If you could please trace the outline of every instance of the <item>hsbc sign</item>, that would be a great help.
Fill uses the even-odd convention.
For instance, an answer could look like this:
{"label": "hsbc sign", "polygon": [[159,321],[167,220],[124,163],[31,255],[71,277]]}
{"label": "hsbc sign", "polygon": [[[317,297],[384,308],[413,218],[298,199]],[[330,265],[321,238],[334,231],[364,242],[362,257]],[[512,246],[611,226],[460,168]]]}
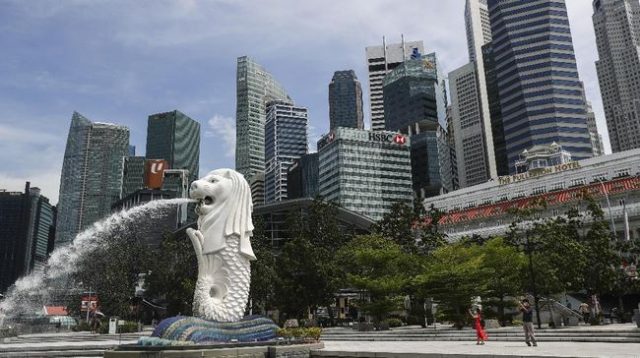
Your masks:
{"label": "hsbc sign", "polygon": [[338,128],[337,132],[333,130],[319,140],[317,145],[318,151],[337,139],[355,139],[359,141],[366,141],[382,143],[394,144],[402,146],[406,145],[408,142],[408,137],[400,133],[386,132],[378,132],[361,130],[357,130],[342,128]]}
{"label": "hsbc sign", "polygon": [[369,132],[369,139],[370,141],[395,143],[401,145],[406,144],[407,138],[403,135],[398,133],[396,134],[381,132]]}

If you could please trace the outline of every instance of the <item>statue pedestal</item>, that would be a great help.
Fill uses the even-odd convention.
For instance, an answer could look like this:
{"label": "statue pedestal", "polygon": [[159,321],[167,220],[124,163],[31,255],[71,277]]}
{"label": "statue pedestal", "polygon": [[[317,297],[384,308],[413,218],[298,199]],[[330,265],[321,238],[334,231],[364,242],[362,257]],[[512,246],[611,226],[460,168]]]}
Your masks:
{"label": "statue pedestal", "polygon": [[236,357],[242,357],[246,358],[250,357],[261,358],[267,357],[280,358],[288,358],[292,357],[301,358],[310,358],[313,351],[316,351],[324,348],[323,342],[306,344],[276,344],[276,342],[267,342],[263,343],[258,343],[203,345],[161,347],[137,346],[122,346],[110,351],[105,351],[104,358],[171,358],[200,357],[219,357],[223,358]]}
{"label": "statue pedestal", "polygon": [[151,337],[147,337],[141,338],[138,344],[145,346],[173,346],[195,344],[229,343],[232,342],[261,342],[276,339],[278,326],[270,319],[262,316],[248,316],[237,322],[217,322],[195,317],[175,316],[164,320],[160,322],[154,331]]}

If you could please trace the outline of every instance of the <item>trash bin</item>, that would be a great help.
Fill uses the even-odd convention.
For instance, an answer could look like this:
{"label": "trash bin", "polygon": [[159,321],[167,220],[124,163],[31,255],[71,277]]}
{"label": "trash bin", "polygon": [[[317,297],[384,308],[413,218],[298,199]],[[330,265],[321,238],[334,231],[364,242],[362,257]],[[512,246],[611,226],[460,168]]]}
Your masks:
{"label": "trash bin", "polygon": [[109,320],[109,329],[108,333],[111,334],[115,334],[117,333],[118,319],[117,317],[111,317]]}

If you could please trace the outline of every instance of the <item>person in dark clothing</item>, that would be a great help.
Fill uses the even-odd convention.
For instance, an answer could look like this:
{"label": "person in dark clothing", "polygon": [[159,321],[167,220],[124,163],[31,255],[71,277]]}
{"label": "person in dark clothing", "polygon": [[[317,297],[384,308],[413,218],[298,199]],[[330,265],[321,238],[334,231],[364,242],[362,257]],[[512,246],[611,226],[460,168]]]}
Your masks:
{"label": "person in dark clothing", "polygon": [[533,323],[533,309],[530,304],[528,299],[524,298],[519,304],[519,308],[523,315],[523,325],[525,336],[525,343],[529,346],[534,345],[532,346],[537,346],[534,330]]}

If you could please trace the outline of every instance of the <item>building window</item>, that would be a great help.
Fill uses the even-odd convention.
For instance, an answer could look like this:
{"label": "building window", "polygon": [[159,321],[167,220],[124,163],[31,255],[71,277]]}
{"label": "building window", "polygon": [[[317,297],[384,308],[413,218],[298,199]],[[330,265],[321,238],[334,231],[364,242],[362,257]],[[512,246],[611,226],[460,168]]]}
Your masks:
{"label": "building window", "polygon": [[571,187],[579,186],[587,184],[586,183],[584,178],[579,178],[577,179],[572,179],[571,182]]}
{"label": "building window", "polygon": [[630,168],[623,168],[625,169],[621,169],[615,170],[614,175],[615,178],[625,177],[630,175]]}
{"label": "building window", "polygon": [[597,173],[599,174],[594,174],[592,177],[592,182],[605,181],[606,181],[607,177],[607,173]]}
{"label": "building window", "polygon": [[545,192],[545,188],[544,186],[540,186],[532,189],[532,194],[534,195],[541,194]]}
{"label": "building window", "polygon": [[552,183],[551,186],[550,191],[555,191],[564,189],[564,183],[562,182]]}

